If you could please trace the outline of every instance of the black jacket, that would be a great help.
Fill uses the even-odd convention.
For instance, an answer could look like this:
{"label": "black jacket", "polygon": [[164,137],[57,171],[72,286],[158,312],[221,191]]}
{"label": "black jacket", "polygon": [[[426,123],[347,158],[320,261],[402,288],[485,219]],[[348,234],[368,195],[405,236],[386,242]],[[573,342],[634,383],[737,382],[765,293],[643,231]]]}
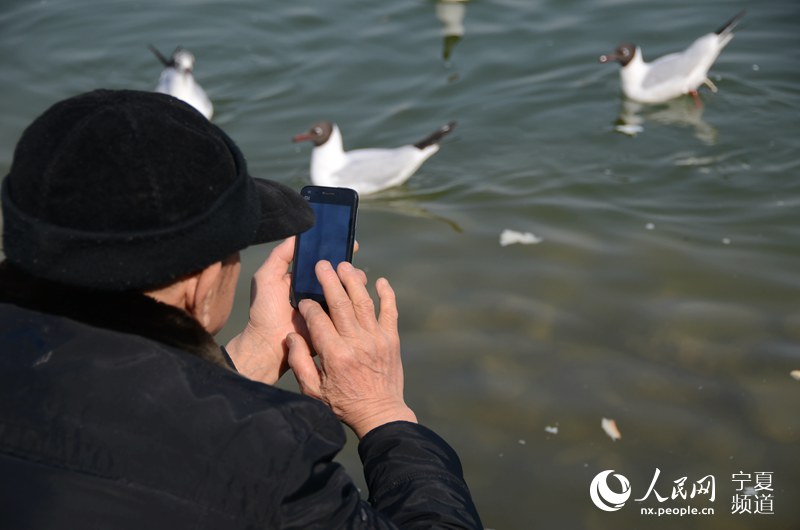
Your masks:
{"label": "black jacket", "polygon": [[406,422],[391,423],[373,430],[358,444],[370,496],[366,503],[344,469],[332,460],[346,442],[342,426],[325,405],[313,399],[248,380],[227,367],[213,340],[189,315],[140,295],[88,293],[34,282],[24,286],[24,277],[0,268],[0,527],[18,529],[79,528],[83,529],[372,528],[481,528],[481,524],[463,477],[458,456],[440,437],[424,427]]}

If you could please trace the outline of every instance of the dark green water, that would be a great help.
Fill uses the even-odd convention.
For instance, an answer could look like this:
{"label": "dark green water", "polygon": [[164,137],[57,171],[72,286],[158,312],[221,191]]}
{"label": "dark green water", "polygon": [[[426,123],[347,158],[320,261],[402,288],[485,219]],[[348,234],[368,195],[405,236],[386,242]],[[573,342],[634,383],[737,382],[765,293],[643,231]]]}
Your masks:
{"label": "dark green water", "polygon": [[[387,276],[399,294],[408,401],[422,421],[442,433],[458,450],[487,529],[608,528],[790,529],[800,527],[800,384],[789,372],[800,369],[800,5],[795,0],[690,2],[477,0],[464,4],[464,34],[443,59],[445,41],[435,2],[271,2],[3,0],[0,6],[0,172],[7,173],[14,145],[24,126],[56,100],[97,87],[152,89],[161,69],[146,47],[149,42],[167,51],[181,44],[197,55],[196,75],[216,105],[215,120],[242,146],[254,175],[276,179],[298,188],[308,182],[309,145],[292,145],[289,138],[320,118],[338,121],[348,147],[391,146],[416,140],[449,120],[459,120],[458,129],[408,184],[362,202],[356,262],[374,278]],[[597,57],[626,40],[642,45],[647,59],[678,50],[745,7],[749,12],[710,73],[719,93],[702,92],[702,109],[687,98],[643,108],[622,104],[616,66],[597,64]],[[772,472],[773,515],[733,514],[738,473]],[[593,506],[588,486],[599,472],[612,469],[629,479],[633,495],[622,509],[609,514]],[[709,474],[716,478],[716,498],[633,500],[645,494],[657,468],[656,492],[668,497],[682,476],[688,486]],[[715,508],[715,515],[658,517],[640,514],[640,507],[671,508],[689,505]],[[243,278],[237,311],[219,339],[224,340],[245,322],[248,280]],[[539,244],[500,246],[500,234],[507,229],[536,234]],[[262,246],[244,252],[244,274],[252,273],[269,250]],[[623,437],[614,443],[599,427],[602,417],[615,418]],[[340,459],[359,478],[358,460],[352,447]],[[615,127],[633,119],[643,129],[633,137]]]}

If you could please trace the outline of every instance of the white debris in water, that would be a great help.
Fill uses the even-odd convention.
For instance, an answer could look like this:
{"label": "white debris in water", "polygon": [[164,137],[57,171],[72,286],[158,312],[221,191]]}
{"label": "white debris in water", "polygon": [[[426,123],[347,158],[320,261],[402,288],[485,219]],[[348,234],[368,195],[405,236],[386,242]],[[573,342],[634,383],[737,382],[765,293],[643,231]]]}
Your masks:
{"label": "white debris in water", "polygon": [[518,442],[520,445],[525,445],[526,443],[527,442],[523,439],[518,440]]}
{"label": "white debris in water", "polygon": [[755,71],[759,71],[760,69],[759,65],[757,64],[753,64],[752,66],[752,70]]}
{"label": "white debris in water", "polygon": [[728,238],[724,238],[723,237],[722,242],[725,245],[729,245],[731,244],[731,240]]}
{"label": "white debris in water", "polygon": [[544,431],[550,434],[558,434],[558,426],[545,426]]}
{"label": "white debris in water", "polygon": [[649,230],[654,230],[655,228],[655,224],[653,223],[647,223],[645,226],[646,229]]}
{"label": "white debris in water", "polygon": [[513,244],[537,244],[542,242],[543,238],[537,236],[529,232],[525,233],[514,231],[506,228],[500,235],[500,245],[504,247]]}
{"label": "white debris in water", "polygon": [[800,381],[800,370],[792,370],[790,373],[791,377],[795,379],[796,380]]}
{"label": "white debris in water", "polygon": [[717,160],[713,157],[696,157],[690,156],[685,158],[679,159],[675,161],[675,165],[680,166],[704,166],[713,165]]}
{"label": "white debris in water", "polygon": [[629,136],[635,136],[640,133],[644,132],[644,127],[640,125],[634,124],[622,124],[615,127],[615,131],[625,134]]}
{"label": "white debris in water", "polygon": [[601,423],[601,427],[610,438],[614,441],[621,439],[621,434],[618,428],[614,419],[602,418]]}

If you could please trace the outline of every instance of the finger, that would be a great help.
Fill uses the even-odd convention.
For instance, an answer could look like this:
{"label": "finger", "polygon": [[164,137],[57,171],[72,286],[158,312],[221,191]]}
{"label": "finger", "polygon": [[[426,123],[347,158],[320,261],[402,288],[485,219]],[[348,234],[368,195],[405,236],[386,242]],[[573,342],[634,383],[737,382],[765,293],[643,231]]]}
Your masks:
{"label": "finger", "polygon": [[363,270],[356,268],[354,268],[354,270],[362,284],[366,287],[368,283],[368,279],[366,274]]}
{"label": "finger", "polygon": [[323,371],[325,367],[325,353],[329,351],[335,351],[338,345],[337,343],[340,339],[339,333],[333,322],[329,316],[316,301],[305,299],[298,304],[298,309],[300,314],[304,319],[309,336],[320,360]]}
{"label": "finger", "polygon": [[340,278],[352,303],[354,312],[360,325],[366,329],[373,329],[377,323],[375,316],[375,306],[373,301],[368,292],[364,281],[366,277],[364,273],[354,268],[349,262],[341,262],[337,271]]}
{"label": "finger", "polygon": [[354,312],[353,304],[338,275],[333,269],[330,262],[323,260],[317,263],[315,270],[319,282],[322,287],[324,296],[328,306],[330,318],[339,334],[349,336],[354,336],[357,332],[358,321]]}
{"label": "finger", "polygon": [[261,273],[271,275],[278,275],[283,276],[288,272],[290,264],[293,259],[294,255],[295,235],[286,239],[278,245],[274,247],[265,261],[257,273]]}
{"label": "finger", "polygon": [[258,291],[257,285],[262,284],[268,284],[282,282],[286,289],[289,289],[291,282],[291,276],[289,272],[290,265],[294,254],[294,248],[295,238],[293,235],[274,247],[260,268],[256,271],[251,280],[251,305]]}
{"label": "finger", "polygon": [[397,332],[398,313],[396,301],[396,294],[386,278],[379,278],[376,282],[376,289],[380,301],[378,321],[379,325],[385,330],[393,333]]}
{"label": "finger", "polygon": [[353,248],[353,252],[354,254],[358,252],[360,247],[360,246],[357,240],[354,240]]}
{"label": "finger", "polygon": [[293,333],[288,335],[286,339],[288,347],[288,363],[294,374],[302,393],[321,400],[321,375],[317,366],[312,357],[311,352],[307,344],[303,338]]}

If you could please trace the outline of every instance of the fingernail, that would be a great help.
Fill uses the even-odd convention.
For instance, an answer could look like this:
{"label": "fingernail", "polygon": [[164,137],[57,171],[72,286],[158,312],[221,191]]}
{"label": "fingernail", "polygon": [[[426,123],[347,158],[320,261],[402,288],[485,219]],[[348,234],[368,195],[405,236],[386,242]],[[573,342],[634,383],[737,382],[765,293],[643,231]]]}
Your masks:
{"label": "fingernail", "polygon": [[351,263],[345,261],[340,264],[340,267],[344,270],[342,271],[348,272],[352,271],[354,268]]}
{"label": "fingernail", "polygon": [[321,270],[332,270],[332,266],[329,262],[325,260],[321,260],[318,266],[319,266]]}

